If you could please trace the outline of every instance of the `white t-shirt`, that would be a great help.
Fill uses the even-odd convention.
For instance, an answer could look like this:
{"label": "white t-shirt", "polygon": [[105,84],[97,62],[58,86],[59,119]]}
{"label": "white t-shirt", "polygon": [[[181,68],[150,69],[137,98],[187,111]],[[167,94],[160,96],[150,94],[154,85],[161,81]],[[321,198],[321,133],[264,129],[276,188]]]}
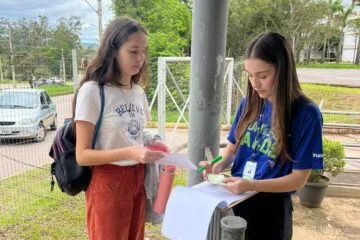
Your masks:
{"label": "white t-shirt", "polygon": [[[107,84],[104,88],[105,101],[103,117],[94,149],[100,149],[104,150],[132,146],[143,146],[143,132],[146,122],[150,120],[150,114],[148,104],[144,90],[140,86],[133,84],[131,89],[125,89],[118,86]],[[83,84],[78,92],[76,104],[75,117],[75,121],[81,120],[90,122],[95,125],[99,119],[101,103],[99,86],[95,81],[90,81]],[[121,166],[133,165],[138,163],[130,159],[112,163]]]}

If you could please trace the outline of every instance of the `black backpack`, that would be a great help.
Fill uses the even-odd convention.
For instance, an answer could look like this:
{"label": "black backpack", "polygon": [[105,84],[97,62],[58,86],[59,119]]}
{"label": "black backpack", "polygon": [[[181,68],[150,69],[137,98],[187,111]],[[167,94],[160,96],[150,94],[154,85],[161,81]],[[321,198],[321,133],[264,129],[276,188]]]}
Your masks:
{"label": "black backpack", "polygon": [[[69,195],[74,196],[82,191],[86,191],[91,179],[91,171],[90,167],[84,167],[77,164],[75,153],[76,144],[75,129],[73,121],[69,121],[62,126],[62,127],[58,129],[52,145],[50,149],[49,156],[55,160],[51,165],[50,169],[51,173],[51,190],[52,192],[55,184],[53,177],[54,175],[61,191]],[[102,83],[99,83],[101,103],[100,116],[95,127],[92,144],[92,148],[94,148],[101,123],[103,115],[105,98],[104,93],[104,87]]]}

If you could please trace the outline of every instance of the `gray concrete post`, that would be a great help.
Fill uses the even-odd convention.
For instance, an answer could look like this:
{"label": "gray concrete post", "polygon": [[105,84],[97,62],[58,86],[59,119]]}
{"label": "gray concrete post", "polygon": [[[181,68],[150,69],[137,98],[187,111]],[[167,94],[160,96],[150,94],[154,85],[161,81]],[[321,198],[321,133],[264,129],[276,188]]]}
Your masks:
{"label": "gray concrete post", "polygon": [[[72,49],[72,62],[73,78],[73,88],[74,92],[75,92],[79,85],[78,74],[78,69],[77,58],[77,54],[76,49]],[[63,83],[66,84],[66,82]]]}
{"label": "gray concrete post", "polygon": [[[221,101],[223,82],[222,84],[225,64],[225,55],[227,28],[228,8],[228,0],[194,0],[193,5],[192,39],[191,54],[190,105],[189,150],[189,156],[192,162],[197,165],[201,161],[205,159],[204,152],[205,147],[209,146],[214,156],[218,154],[219,148],[220,126]],[[189,170],[187,177],[187,185],[192,186],[202,181],[202,175],[193,170]]]}
{"label": "gray concrete post", "polygon": [[245,238],[245,232],[247,225],[247,224],[246,220],[240,217],[236,216],[226,216],[221,219],[221,230],[222,228],[221,235],[221,240],[244,240]]}

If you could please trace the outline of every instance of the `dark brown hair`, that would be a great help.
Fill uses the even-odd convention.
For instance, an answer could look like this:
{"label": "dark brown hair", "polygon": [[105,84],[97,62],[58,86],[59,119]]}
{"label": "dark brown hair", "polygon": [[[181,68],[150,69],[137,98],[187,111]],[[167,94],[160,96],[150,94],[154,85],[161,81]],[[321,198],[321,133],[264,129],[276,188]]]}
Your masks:
{"label": "dark brown hair", "polygon": [[[302,91],[298,80],[293,53],[290,45],[284,37],[277,33],[267,32],[259,35],[249,44],[245,52],[245,59],[250,58],[254,58],[262,60],[274,66],[276,70],[276,74],[272,91],[272,106],[271,129],[275,137],[275,147],[274,152],[281,157],[281,162],[291,159],[288,153],[288,136],[290,129],[292,103],[301,96],[305,97]],[[262,111],[264,100],[260,98],[248,80],[247,99],[245,107],[237,126],[236,131],[237,147],[239,147],[241,140],[250,124],[255,121]]]}
{"label": "dark brown hair", "polygon": [[[78,90],[85,82],[94,81],[99,83],[117,85],[122,86],[117,80],[121,78],[121,74],[116,57],[120,48],[128,39],[133,34],[139,32],[147,33],[146,29],[143,26],[133,19],[126,17],[118,17],[109,23],[103,35],[100,45],[94,58],[90,62],[86,68],[84,76],[81,81]],[[148,83],[147,72],[148,70],[147,57],[139,72],[131,77],[131,82],[146,87]],[[78,91],[77,89],[73,102],[73,119],[75,116],[76,100]]]}

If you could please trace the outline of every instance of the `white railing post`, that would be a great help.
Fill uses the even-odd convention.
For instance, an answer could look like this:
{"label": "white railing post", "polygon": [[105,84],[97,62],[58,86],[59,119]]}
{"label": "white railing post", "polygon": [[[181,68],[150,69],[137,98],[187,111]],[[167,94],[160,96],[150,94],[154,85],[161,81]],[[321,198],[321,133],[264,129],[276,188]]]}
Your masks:
{"label": "white railing post", "polygon": [[158,107],[157,105],[158,109],[157,108],[158,114],[158,132],[164,142],[165,142],[165,131],[166,111],[166,91],[165,87],[166,83],[166,71],[165,73],[166,64],[165,59],[159,56],[158,61]]}

